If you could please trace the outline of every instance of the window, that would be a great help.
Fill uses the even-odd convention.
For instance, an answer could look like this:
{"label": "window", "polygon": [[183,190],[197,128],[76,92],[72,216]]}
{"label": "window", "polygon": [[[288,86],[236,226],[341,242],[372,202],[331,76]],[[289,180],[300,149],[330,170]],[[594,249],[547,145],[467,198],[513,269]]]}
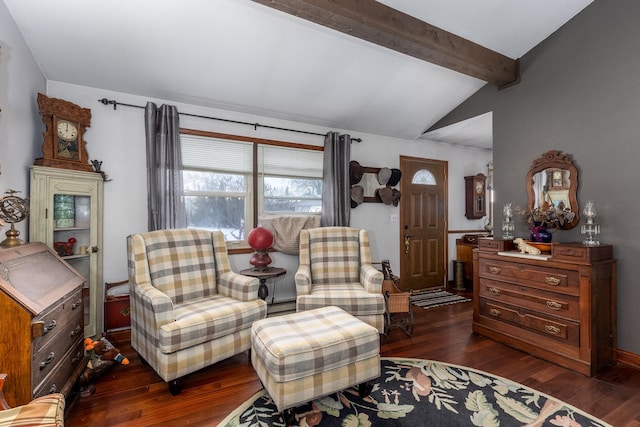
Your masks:
{"label": "window", "polygon": [[425,169],[421,169],[415,173],[413,177],[411,182],[412,184],[429,185],[436,185],[437,183],[435,178],[433,174],[429,171]]}
{"label": "window", "polygon": [[323,159],[322,152],[263,145],[259,147],[259,164],[258,169],[262,200],[259,204],[259,213],[278,213],[307,212],[317,213],[321,212],[322,198],[322,187]]}
{"label": "window", "polygon": [[[277,145],[276,141],[255,140],[227,135],[222,137],[194,135],[181,133],[185,201],[188,227],[221,230],[227,241],[244,240],[256,222],[255,218],[263,214],[319,213],[321,209],[323,154],[317,147],[305,148]],[[257,156],[254,170],[254,152]],[[255,185],[258,191],[252,191]]]}

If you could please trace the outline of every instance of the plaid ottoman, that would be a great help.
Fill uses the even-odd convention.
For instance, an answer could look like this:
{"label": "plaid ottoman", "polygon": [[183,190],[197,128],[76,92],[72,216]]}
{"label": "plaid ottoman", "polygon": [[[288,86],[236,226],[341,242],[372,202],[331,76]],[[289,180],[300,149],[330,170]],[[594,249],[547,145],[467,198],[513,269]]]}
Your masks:
{"label": "plaid ottoman", "polygon": [[380,377],[379,334],[377,329],[354,317],[337,307],[330,306],[322,308],[259,320],[253,323],[251,334],[251,358],[252,364],[266,390],[274,401],[279,411],[294,407],[320,397],[360,384],[360,394],[368,393],[366,382]]}

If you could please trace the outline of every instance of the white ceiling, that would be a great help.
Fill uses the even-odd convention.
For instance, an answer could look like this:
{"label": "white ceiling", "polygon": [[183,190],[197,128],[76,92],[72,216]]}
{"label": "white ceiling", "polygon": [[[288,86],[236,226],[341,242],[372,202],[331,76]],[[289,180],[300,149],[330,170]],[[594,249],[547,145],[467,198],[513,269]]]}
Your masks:
{"label": "white ceiling", "polygon": [[[246,0],[55,0],[4,0],[47,79],[178,102],[224,109],[330,127],[413,140],[484,85],[483,81],[419,60]],[[381,0],[385,4],[514,59],[521,57],[594,0]],[[429,134],[430,139],[485,147],[491,146],[490,115],[457,127],[465,130],[462,136],[451,130]],[[473,137],[474,124],[484,129],[484,136]]]}

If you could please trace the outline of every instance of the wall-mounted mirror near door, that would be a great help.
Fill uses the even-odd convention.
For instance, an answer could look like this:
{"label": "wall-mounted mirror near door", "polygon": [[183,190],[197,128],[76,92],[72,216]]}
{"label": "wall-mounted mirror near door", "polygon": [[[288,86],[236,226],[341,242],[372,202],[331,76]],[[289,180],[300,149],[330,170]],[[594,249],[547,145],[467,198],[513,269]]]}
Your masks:
{"label": "wall-mounted mirror near door", "polygon": [[569,154],[563,154],[559,151],[552,150],[545,153],[533,162],[527,176],[528,209],[532,210],[544,206],[553,206],[559,209],[569,209],[576,215],[572,221],[563,225],[561,229],[570,229],[577,225],[579,218],[579,208],[577,199],[578,177],[578,171]]}
{"label": "wall-mounted mirror near door", "polygon": [[363,167],[364,171],[362,178],[358,185],[362,185],[364,189],[364,202],[375,203],[382,203],[382,201],[375,193],[376,189],[380,188],[381,186],[378,181],[377,176],[381,168],[367,167]]}

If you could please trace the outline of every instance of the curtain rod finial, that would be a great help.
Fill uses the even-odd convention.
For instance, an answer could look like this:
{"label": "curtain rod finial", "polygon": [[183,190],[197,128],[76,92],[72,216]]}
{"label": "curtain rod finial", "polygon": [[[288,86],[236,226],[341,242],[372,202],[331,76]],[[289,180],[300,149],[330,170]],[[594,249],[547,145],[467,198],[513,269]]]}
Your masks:
{"label": "curtain rod finial", "polygon": [[118,103],[114,100],[109,100],[106,98],[103,98],[98,100],[98,102],[102,103],[104,105],[113,105],[113,109],[116,110],[117,104]]}

